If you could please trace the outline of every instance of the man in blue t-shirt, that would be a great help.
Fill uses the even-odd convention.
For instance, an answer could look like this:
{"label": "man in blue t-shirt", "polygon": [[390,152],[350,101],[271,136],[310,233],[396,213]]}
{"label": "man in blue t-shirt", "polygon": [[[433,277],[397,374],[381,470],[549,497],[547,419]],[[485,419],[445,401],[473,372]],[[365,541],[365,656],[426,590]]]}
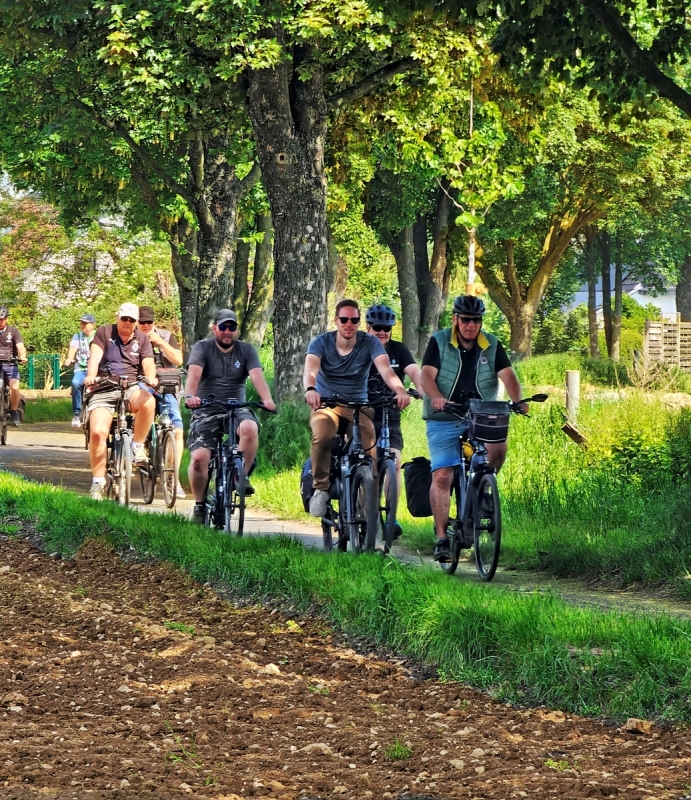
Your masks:
{"label": "man in blue t-shirt", "polygon": [[67,367],[74,364],[74,372],[71,386],[72,408],[73,417],[72,427],[81,427],[82,389],[87,373],[88,362],[90,354],[90,346],[95,334],[95,317],[91,314],[84,314],[80,319],[80,331],[74,334],[70,343],[68,353],[63,365]]}
{"label": "man in blue t-shirt", "polygon": [[[337,395],[340,400],[366,403],[368,398],[368,376],[373,363],[388,387],[395,393],[398,407],[403,409],[411,402],[403,385],[392,369],[388,355],[379,340],[358,329],[360,322],[360,309],[355,300],[342,300],[337,304],[335,318],[336,330],[321,335],[313,339],[308,346],[303,377],[306,401],[312,409],[310,424],[312,431],[311,453],[314,491],[309,508],[311,516],[321,517],[325,514],[329,496],[330,457],[332,440],[337,434],[340,419],[345,418],[352,424],[353,410],[338,406],[334,408],[321,407],[322,397],[333,397]],[[373,469],[376,470],[376,439],[374,425],[371,417],[363,413],[360,418],[363,446],[372,456]]]}

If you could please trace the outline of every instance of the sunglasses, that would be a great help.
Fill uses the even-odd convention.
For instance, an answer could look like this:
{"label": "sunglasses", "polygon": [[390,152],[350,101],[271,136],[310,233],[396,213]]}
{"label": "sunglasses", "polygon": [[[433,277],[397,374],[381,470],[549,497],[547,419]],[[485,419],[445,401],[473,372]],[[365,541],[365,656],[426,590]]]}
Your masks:
{"label": "sunglasses", "polygon": [[237,330],[238,324],[232,321],[230,322],[226,322],[218,324],[217,327],[221,332],[229,331],[233,332]]}
{"label": "sunglasses", "polygon": [[392,329],[392,327],[391,326],[383,325],[372,325],[372,330],[376,332],[381,332],[390,333]]}
{"label": "sunglasses", "polygon": [[337,318],[341,324],[345,325],[349,322],[354,325],[358,325],[360,321],[360,317],[354,317],[338,316]]}
{"label": "sunglasses", "polygon": [[152,322],[154,321],[139,321],[139,325],[142,326],[146,325],[146,326],[155,324]]}
{"label": "sunglasses", "polygon": [[459,321],[463,324],[482,324],[482,317],[476,317],[458,316]]}
{"label": "sunglasses", "polygon": [[136,323],[137,321],[136,319],[128,316],[122,316],[120,317],[121,321],[128,323]]}

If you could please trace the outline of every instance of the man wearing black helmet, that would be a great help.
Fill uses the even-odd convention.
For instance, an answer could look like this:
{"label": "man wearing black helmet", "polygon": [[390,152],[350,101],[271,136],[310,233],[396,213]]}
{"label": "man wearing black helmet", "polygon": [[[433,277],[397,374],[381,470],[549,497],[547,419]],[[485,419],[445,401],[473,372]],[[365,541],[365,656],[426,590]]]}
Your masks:
{"label": "man wearing black helmet", "polygon": [[[436,544],[434,558],[439,561],[446,561],[451,556],[446,533],[450,504],[450,491],[455,469],[460,463],[459,436],[468,425],[443,409],[447,401],[457,402],[469,394],[485,400],[496,400],[501,379],[511,400],[517,403],[522,397],[520,382],[500,341],[494,336],[481,330],[485,306],[480,298],[466,295],[457,297],[453,306],[452,327],[433,333],[423,358],[421,383],[425,396],[423,417],[426,421],[432,472],[430,499],[435,525]],[[498,471],[506,459],[507,443],[487,444],[489,464]]]}
{"label": "man wearing black helmet", "polygon": [[22,337],[18,329],[8,324],[9,310],[3,306],[0,310],[0,361],[4,362],[2,366],[5,381],[10,385],[10,408],[11,424],[16,427],[20,425],[20,416],[19,412],[20,394],[19,373],[17,365],[12,363],[12,359],[18,359],[21,363],[26,363],[27,353]]}

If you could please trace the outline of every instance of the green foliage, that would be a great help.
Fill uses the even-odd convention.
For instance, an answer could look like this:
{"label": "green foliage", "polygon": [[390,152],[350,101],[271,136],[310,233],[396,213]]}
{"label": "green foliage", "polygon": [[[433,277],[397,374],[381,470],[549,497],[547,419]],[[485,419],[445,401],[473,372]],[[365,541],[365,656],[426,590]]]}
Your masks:
{"label": "green foliage", "polygon": [[559,309],[553,309],[534,327],[534,336],[533,351],[536,356],[549,353],[558,353],[570,351],[580,352],[587,340],[588,330],[587,306],[582,305],[577,308],[565,313]]}
{"label": "green foliage", "polygon": [[27,423],[68,421],[73,418],[71,400],[63,398],[53,400],[44,398],[40,398],[26,402],[24,422]]}

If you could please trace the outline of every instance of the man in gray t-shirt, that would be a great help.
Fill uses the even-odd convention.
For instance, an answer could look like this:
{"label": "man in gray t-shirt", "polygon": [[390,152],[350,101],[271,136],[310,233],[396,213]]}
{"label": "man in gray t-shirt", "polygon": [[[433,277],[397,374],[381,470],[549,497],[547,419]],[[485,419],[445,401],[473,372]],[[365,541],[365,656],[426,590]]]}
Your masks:
{"label": "man in gray t-shirt", "polygon": [[[345,418],[352,424],[353,410],[337,406],[333,408],[321,407],[321,398],[337,395],[339,399],[352,402],[367,402],[369,369],[373,363],[388,386],[395,394],[399,408],[404,408],[411,402],[401,382],[392,369],[389,358],[379,340],[358,329],[360,318],[359,306],[355,300],[342,300],[337,304],[335,317],[336,331],[325,333],[311,341],[307,350],[303,379],[306,400],[312,409],[310,424],[312,432],[311,452],[314,492],[309,508],[311,516],[322,517],[325,513],[328,500],[331,444],[337,433],[340,419]],[[373,469],[376,473],[376,439],[373,421],[366,412],[360,415],[363,445],[372,457]]]}
{"label": "man in gray t-shirt", "polygon": [[[233,398],[241,403],[245,402],[245,383],[249,376],[265,407],[274,411],[275,406],[256,351],[250,344],[238,340],[239,334],[237,318],[233,310],[223,309],[216,314],[213,326],[213,336],[195,343],[189,359],[185,398],[187,406],[197,410],[190,426],[188,445],[191,455],[188,475],[196,503],[193,513],[193,520],[203,522],[205,494],[208,475],[208,466],[225,414],[221,405],[201,407],[201,401],[213,394],[216,400],[223,401]],[[258,445],[258,422],[250,409],[239,409],[238,414],[239,423],[237,429],[239,448],[243,452],[246,474],[253,465]],[[252,487],[246,482],[246,494],[253,493]]]}

